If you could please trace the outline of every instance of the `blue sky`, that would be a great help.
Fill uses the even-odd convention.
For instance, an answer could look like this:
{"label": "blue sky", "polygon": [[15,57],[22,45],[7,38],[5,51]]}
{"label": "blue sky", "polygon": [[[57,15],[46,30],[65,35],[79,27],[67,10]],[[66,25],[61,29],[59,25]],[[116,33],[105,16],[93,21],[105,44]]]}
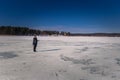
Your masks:
{"label": "blue sky", "polygon": [[0,25],[4,25],[23,26],[27,26],[31,28],[33,28],[45,30],[52,30],[67,31],[77,33],[83,33],[106,32],[120,32],[120,1],[118,0],[0,0]]}

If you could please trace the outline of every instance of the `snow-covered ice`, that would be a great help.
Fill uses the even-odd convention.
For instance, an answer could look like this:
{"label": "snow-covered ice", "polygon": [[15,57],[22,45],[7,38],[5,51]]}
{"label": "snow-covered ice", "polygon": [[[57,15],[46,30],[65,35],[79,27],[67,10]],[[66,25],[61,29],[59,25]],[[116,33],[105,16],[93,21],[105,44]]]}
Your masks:
{"label": "snow-covered ice", "polygon": [[0,36],[0,80],[120,80],[120,38],[118,37],[71,37],[57,36],[59,37],[49,36],[51,37],[38,36],[38,40],[39,40],[37,48],[37,52],[33,52],[32,47],[33,49],[32,42],[33,36]]}

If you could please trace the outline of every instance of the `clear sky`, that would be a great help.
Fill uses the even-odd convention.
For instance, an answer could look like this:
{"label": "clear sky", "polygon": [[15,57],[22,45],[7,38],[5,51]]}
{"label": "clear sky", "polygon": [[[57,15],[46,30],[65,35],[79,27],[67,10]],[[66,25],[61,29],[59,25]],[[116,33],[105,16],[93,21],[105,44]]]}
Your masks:
{"label": "clear sky", "polygon": [[46,30],[52,30],[67,31],[76,33],[101,32],[120,32],[120,0],[0,0],[0,25],[4,25],[21,26],[27,26],[33,28],[41,29]]}

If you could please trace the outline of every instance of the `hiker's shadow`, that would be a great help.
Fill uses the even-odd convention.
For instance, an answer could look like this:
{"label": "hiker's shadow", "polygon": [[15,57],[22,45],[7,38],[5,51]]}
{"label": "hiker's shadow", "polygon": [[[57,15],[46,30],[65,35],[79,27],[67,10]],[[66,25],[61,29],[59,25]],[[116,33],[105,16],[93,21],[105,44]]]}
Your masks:
{"label": "hiker's shadow", "polygon": [[44,52],[55,51],[62,50],[60,49],[47,49],[45,50],[40,50],[40,52]]}

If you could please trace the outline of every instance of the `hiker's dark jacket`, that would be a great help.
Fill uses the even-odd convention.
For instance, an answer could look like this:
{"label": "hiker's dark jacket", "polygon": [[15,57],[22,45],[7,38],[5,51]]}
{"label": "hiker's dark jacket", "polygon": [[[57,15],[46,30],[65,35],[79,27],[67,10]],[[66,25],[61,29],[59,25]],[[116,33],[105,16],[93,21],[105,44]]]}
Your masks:
{"label": "hiker's dark jacket", "polygon": [[37,45],[38,40],[36,39],[38,38],[33,38],[33,45]]}

